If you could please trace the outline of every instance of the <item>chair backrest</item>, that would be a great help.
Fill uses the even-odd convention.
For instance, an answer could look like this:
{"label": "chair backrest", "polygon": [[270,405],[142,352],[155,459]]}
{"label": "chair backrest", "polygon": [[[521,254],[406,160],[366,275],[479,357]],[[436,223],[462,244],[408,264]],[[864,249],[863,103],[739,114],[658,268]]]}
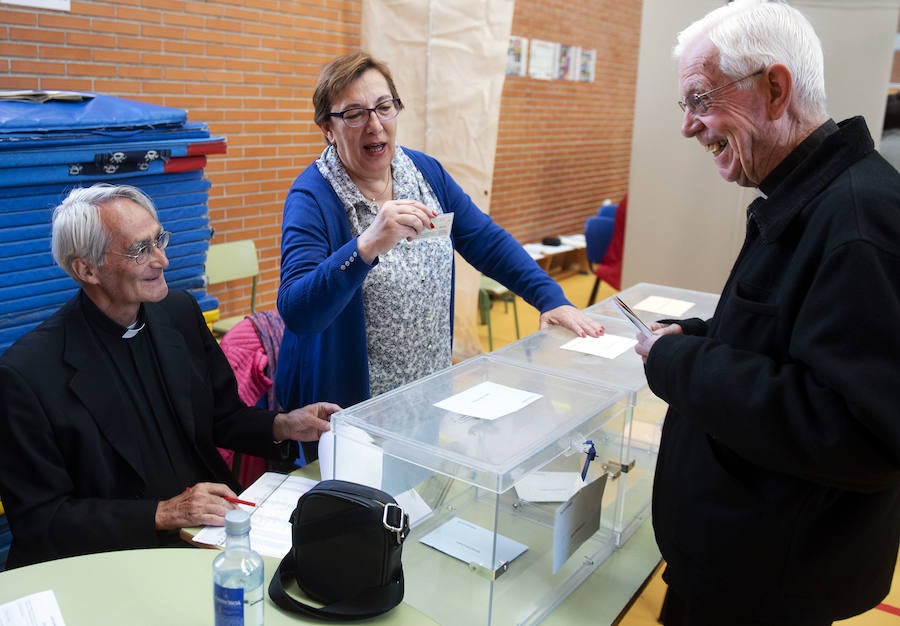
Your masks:
{"label": "chair backrest", "polygon": [[607,217],[614,218],[619,204],[611,203],[606,203],[601,206],[598,211],[598,216],[603,217]]}
{"label": "chair backrest", "polygon": [[589,262],[593,264],[597,264],[601,263],[612,239],[615,221],[614,218],[608,217],[594,216],[587,219],[585,226],[585,233],[586,255]]}
{"label": "chair backrest", "polygon": [[251,312],[255,312],[256,283],[259,272],[259,266],[256,247],[253,240],[241,240],[237,241],[215,244],[211,244],[208,249],[205,269],[209,285],[237,279],[252,277]]}

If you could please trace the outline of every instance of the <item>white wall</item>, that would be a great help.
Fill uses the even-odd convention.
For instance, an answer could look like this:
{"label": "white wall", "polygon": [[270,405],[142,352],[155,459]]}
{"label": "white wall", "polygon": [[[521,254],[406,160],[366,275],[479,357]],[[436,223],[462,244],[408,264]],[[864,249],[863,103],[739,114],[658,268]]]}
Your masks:
{"label": "white wall", "polygon": [[[623,276],[623,288],[638,282],[650,282],[719,293],[743,239],[746,208],[756,193],[721,180],[710,157],[696,141],[684,139],[679,132],[682,114],[675,102],[679,98],[676,63],[670,54],[678,31],[707,12],[723,4],[722,0],[644,0],[636,97]],[[838,121],[853,115],[864,114],[877,141],[881,127],[892,62],[900,0],[795,0],[792,4],[806,14],[819,34],[825,51],[826,85],[831,116]]]}

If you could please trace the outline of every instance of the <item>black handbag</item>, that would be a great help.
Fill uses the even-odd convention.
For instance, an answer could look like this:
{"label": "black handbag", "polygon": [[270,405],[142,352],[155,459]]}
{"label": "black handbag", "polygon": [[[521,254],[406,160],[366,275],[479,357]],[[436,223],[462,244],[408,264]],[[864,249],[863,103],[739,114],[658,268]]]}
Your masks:
{"label": "black handbag", "polygon": [[[369,618],[386,612],[401,602],[404,594],[404,582],[401,559],[403,542],[409,531],[409,519],[391,495],[380,490],[356,483],[338,480],[326,480],[319,483],[300,497],[290,519],[292,526],[292,548],[282,560],[272,578],[268,589],[271,599],[283,609],[323,619],[348,620]],[[287,594],[285,587],[292,580],[311,599],[324,605],[319,608],[305,603]]]}

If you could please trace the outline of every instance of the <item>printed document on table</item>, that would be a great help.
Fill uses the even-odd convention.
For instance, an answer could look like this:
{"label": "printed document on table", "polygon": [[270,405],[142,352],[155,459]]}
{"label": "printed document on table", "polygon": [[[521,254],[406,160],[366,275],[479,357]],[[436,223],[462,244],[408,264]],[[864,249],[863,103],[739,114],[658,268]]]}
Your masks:
{"label": "printed document on table", "polygon": [[528,244],[524,244],[523,247],[529,254],[536,255],[547,256],[570,251],[576,249],[569,245],[559,245],[555,246],[537,243],[532,243]]}
{"label": "printed document on table", "polygon": [[610,334],[605,334],[598,337],[576,337],[559,347],[563,349],[584,353],[609,359],[614,359],[627,351],[638,343],[636,339]]}
{"label": "printed document on table", "polygon": [[0,605],[0,626],[64,626],[64,622],[53,590],[44,590]]}
{"label": "printed document on table", "polygon": [[[240,499],[254,502],[257,506],[238,505],[251,514],[251,529],[250,540],[252,549],[264,556],[284,557],[292,546],[292,535],[290,517],[296,507],[299,497],[314,486],[317,481],[297,476],[293,476],[267,471],[246,490],[239,495]],[[224,527],[207,526],[194,536],[194,542],[222,547],[226,544]]]}
{"label": "printed document on table", "polygon": [[541,395],[487,381],[478,384],[462,392],[433,404],[438,408],[476,418],[489,420],[493,420],[514,412],[532,403],[542,397]]}

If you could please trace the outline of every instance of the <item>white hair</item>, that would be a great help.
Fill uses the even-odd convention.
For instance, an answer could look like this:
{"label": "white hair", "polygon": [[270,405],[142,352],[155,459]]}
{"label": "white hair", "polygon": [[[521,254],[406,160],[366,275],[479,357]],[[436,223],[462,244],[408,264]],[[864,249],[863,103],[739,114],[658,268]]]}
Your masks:
{"label": "white hair", "polygon": [[141,191],[135,187],[124,185],[117,186],[101,183],[85,188],[75,188],[69,194],[53,211],[51,248],[55,262],[72,277],[77,278],[72,270],[72,261],[77,258],[83,258],[92,265],[97,267],[102,266],[111,235],[105,230],[100,215],[100,207],[106,203],[119,198],[131,200],[143,208],[158,221],[157,212],[151,200]]}
{"label": "white hair", "polygon": [[821,43],[812,26],[805,16],[782,0],[735,0],[716,9],[691,24],[678,34],[673,54],[677,60],[687,46],[701,37],[707,37],[720,53],[719,69],[728,77],[735,79],[777,63],[783,64],[791,73],[797,102],[807,115],[818,116],[826,114],[826,100],[824,78],[824,62]]}

